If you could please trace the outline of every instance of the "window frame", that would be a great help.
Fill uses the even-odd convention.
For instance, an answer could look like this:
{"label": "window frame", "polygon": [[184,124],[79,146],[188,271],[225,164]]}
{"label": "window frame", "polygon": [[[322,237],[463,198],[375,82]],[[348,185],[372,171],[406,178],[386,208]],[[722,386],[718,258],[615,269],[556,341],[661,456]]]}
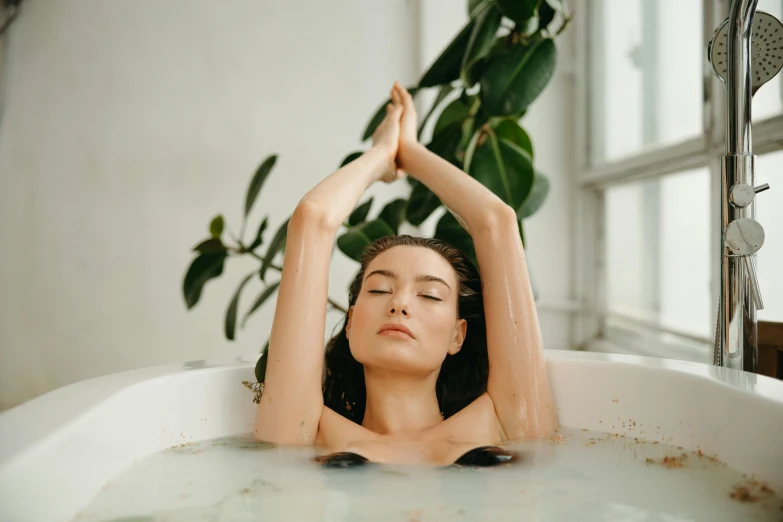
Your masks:
{"label": "window frame", "polygon": [[[720,214],[721,158],[725,153],[725,87],[715,76],[705,57],[702,73],[703,111],[702,134],[675,144],[665,145],[616,160],[592,163],[590,150],[596,150],[591,140],[596,138],[590,131],[595,118],[601,117],[593,104],[596,94],[590,90],[597,85],[589,74],[597,69],[592,66],[593,48],[601,43],[589,37],[594,16],[602,0],[588,0],[582,16],[575,17],[575,55],[576,103],[575,170],[570,187],[574,195],[573,216],[572,275],[582,306],[581,312],[572,317],[572,343],[577,349],[673,358],[711,363],[714,339],[677,331],[652,322],[626,317],[608,310],[606,305],[605,240],[604,220],[605,210],[605,190],[620,183],[661,178],[668,175],[706,166],[710,173],[710,251],[716,253],[710,261],[710,293],[717,321],[717,305],[720,293],[720,264],[721,218]],[[770,118],[752,122],[753,154],[758,155],[783,150],[783,112]],[[728,16],[729,0],[703,0],[702,24],[705,56],[707,44],[714,31]],[[608,324],[619,322],[639,332],[639,339],[629,343],[613,339]]]}

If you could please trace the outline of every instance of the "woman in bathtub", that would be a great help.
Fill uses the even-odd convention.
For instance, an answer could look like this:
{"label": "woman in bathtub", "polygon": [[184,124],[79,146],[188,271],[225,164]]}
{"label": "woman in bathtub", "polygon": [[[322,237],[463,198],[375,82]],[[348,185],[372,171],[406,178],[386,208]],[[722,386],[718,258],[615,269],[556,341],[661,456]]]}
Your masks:
{"label": "woman in bathtub", "polygon": [[[302,198],[289,221],[284,263],[270,341],[265,383],[255,422],[255,439],[284,444],[317,444],[329,454],[318,459],[327,464],[343,466],[368,462],[393,463],[491,465],[508,461],[513,456],[495,445],[520,438],[550,436],[558,425],[545,363],[539,325],[514,211],[484,186],[416,141],[417,117],[410,94],[395,82],[385,118],[374,133],[372,148],[322,181]],[[325,358],[323,347],[330,259],[336,235],[368,186],[377,181],[392,182],[402,176],[404,171],[428,186],[459,219],[473,238],[481,275],[460,251],[433,239],[400,236],[383,238],[366,248],[359,272],[350,289],[348,313],[341,331],[328,342]]]}

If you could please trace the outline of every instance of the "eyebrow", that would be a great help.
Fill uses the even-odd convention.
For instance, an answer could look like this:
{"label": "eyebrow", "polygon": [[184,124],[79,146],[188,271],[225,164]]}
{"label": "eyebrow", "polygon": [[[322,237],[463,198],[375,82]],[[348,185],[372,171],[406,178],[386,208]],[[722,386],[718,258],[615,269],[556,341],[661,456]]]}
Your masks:
{"label": "eyebrow", "polygon": [[[415,281],[420,282],[435,282],[440,283],[444,285],[450,290],[451,290],[450,286],[442,279],[438,277],[431,275],[424,274],[416,276]],[[370,273],[365,277],[365,281],[374,275],[379,275],[387,277],[393,279],[398,279],[397,274],[389,270],[379,269],[380,270],[375,270]]]}

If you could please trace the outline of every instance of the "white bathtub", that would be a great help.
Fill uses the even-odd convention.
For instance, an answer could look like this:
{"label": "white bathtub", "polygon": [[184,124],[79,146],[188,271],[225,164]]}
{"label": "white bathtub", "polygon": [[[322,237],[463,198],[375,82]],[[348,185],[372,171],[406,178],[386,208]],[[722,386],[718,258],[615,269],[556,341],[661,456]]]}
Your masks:
{"label": "white bathtub", "polygon": [[[101,377],[65,386],[0,415],[0,521],[68,521],[83,508],[107,481],[139,459],[173,445],[252,432],[255,408],[251,393],[240,381],[253,379],[255,356],[227,362],[203,361],[138,370]],[[653,358],[574,352],[547,351],[548,366],[562,425],[627,435],[645,440],[662,441],[715,456],[733,468],[763,480],[779,495],[783,490],[783,382],[761,376],[706,365]],[[633,419],[623,426],[617,419]]]}

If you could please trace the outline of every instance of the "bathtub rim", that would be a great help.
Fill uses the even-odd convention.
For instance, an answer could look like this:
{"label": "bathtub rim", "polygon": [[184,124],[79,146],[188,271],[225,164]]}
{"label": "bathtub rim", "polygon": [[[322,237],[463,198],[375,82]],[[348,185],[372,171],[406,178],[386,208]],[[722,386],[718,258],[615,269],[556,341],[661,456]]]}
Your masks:
{"label": "bathtub rim", "polygon": [[[190,372],[217,372],[232,369],[248,371],[252,376],[252,371],[259,354],[249,354],[230,358],[196,360],[149,367],[119,372],[87,379],[58,388],[0,413],[0,467],[19,457],[93,409],[110,396],[144,383]],[[783,381],[752,373],[694,362],[634,355],[546,349],[545,354],[546,360],[594,362],[598,364],[611,363],[672,371],[686,374],[766,400],[783,405]]]}

